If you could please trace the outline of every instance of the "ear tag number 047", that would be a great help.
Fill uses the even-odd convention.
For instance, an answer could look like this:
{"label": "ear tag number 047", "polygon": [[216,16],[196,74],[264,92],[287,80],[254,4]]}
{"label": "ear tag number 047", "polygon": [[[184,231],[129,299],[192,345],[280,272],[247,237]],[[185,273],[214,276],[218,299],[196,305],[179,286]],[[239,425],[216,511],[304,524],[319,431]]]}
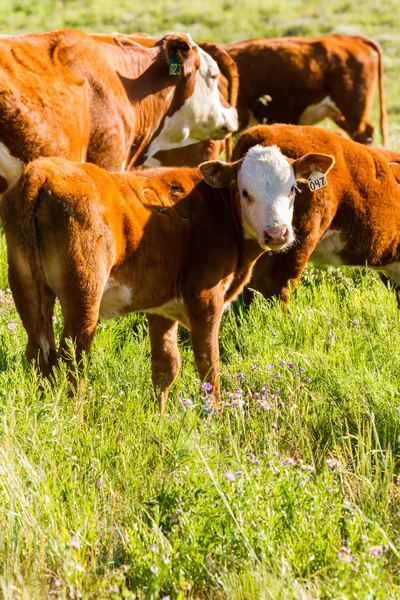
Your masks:
{"label": "ear tag number 047", "polygon": [[178,76],[181,75],[182,71],[182,63],[180,59],[176,56],[173,56],[170,62],[169,69],[169,74],[174,76]]}
{"label": "ear tag number 047", "polygon": [[322,173],[314,169],[308,179],[308,184],[311,191],[315,191],[323,188],[327,186],[328,183],[325,174]]}

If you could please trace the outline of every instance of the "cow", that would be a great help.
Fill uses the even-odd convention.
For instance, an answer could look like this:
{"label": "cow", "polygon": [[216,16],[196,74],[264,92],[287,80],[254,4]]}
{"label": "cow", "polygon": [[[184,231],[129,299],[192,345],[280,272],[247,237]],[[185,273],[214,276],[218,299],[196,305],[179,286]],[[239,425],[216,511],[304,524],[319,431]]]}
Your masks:
{"label": "cow", "polygon": [[[226,160],[230,160],[232,152],[232,135],[226,138],[225,142],[214,140],[208,140],[180,148],[160,151],[154,156],[148,158],[144,165],[151,167],[166,166],[197,166],[202,162],[217,159],[225,149]],[[218,84],[219,90],[222,96],[230,106],[236,107],[238,94],[239,76],[235,61],[230,56],[221,46],[208,42],[197,42],[198,46],[206,52],[216,61],[221,73]],[[158,39],[142,32],[126,35],[115,32],[111,34],[95,33],[88,34],[98,41],[118,45],[126,38],[147,47],[152,47]]]}
{"label": "cow", "polygon": [[[397,285],[400,281],[400,154],[393,151],[374,149],[335,135],[331,132],[308,126],[273,125],[253,127],[242,135],[234,151],[234,160],[243,157],[255,145],[269,146],[275,143],[284,154],[293,160],[309,151],[327,153],[335,157],[335,165],[328,177],[328,185],[319,190],[312,192],[306,184],[300,182],[294,205],[293,228],[296,234],[296,242],[286,251],[273,256],[269,252],[259,259],[254,269],[250,288],[257,290],[267,298],[278,296],[286,305],[291,290],[300,278],[308,261],[332,265],[369,266],[381,273],[384,281],[389,279]],[[246,295],[248,300],[252,297],[250,290]]]}
{"label": "cow", "polygon": [[78,365],[84,352],[89,353],[99,317],[109,319],[134,311],[144,311],[148,317],[152,359],[152,376],[154,388],[164,411],[169,389],[179,372],[180,360],[177,345],[178,322],[190,330],[195,360],[200,377],[212,385],[215,401],[219,399],[219,359],[218,336],[223,307],[237,296],[249,279],[254,262],[266,250],[275,251],[290,245],[293,240],[291,222],[296,181],[311,174],[311,165],[318,164],[321,171],[328,172],[334,161],[333,157],[311,153],[295,161],[287,160],[276,147],[250,149],[244,159],[231,163],[211,161],[202,164],[199,169],[142,169],[127,173],[110,173],[93,164],[71,162],[57,158],[40,158],[29,164],[14,186],[5,193],[0,204],[0,216],[4,225],[8,253],[9,281],[16,306],[28,335],[26,354],[28,361],[34,360],[40,372],[48,376],[58,360],[51,318],[55,299],[59,298],[64,319],[64,327],[59,355],[66,360],[70,359],[68,339],[73,341]]}
{"label": "cow", "polygon": [[108,170],[129,170],[163,149],[171,149],[211,138],[222,139],[237,128],[237,112],[223,100],[218,90],[219,69],[212,57],[196,45],[188,34],[173,34],[162,37],[150,48],[121,35],[116,45],[101,41],[75,30],[63,30],[46,33],[0,38],[0,194],[17,179],[26,163],[40,156],[57,156],[75,161],[92,162]]}
{"label": "cow", "polygon": [[259,123],[282,123],[306,125],[313,125],[326,118],[330,118],[355,141],[367,144],[372,142],[374,127],[368,120],[376,87],[378,81],[380,106],[380,129],[383,145],[387,145],[388,129],[388,119],[385,105],[383,75],[383,53],[378,43],[368,37],[331,34],[317,37],[289,37],[270,39],[254,39],[223,45],[224,49],[230,54],[237,64],[240,79],[238,105],[240,129]]}

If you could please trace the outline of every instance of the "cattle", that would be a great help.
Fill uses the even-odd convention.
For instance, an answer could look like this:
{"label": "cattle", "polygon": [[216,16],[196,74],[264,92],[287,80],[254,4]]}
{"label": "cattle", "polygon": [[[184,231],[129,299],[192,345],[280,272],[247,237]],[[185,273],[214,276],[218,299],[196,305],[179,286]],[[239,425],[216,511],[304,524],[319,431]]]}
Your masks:
{"label": "cattle", "polygon": [[312,193],[306,184],[300,183],[294,206],[293,227],[296,234],[296,242],[286,251],[273,256],[269,253],[260,258],[255,267],[250,287],[259,291],[267,298],[278,296],[286,304],[291,289],[300,278],[308,261],[332,265],[369,266],[383,273],[383,280],[387,278],[400,285],[400,154],[393,151],[374,149],[340,137],[322,129],[306,126],[273,125],[253,127],[242,135],[234,151],[234,158],[242,157],[254,145],[270,146],[275,143],[284,154],[294,160],[305,153],[312,151],[332,154],[337,161],[328,178],[328,186]]}
{"label": "cattle", "polygon": [[[232,136],[228,136],[224,142],[213,140],[207,140],[181,148],[160,151],[155,156],[149,157],[145,164],[150,167],[167,166],[197,166],[202,162],[209,160],[217,159],[225,148],[226,160],[230,159],[232,152]],[[209,54],[216,62],[220,71],[220,77],[218,83],[219,90],[222,96],[230,106],[236,107],[238,94],[239,76],[235,61],[230,56],[222,47],[208,42],[197,42],[199,47]],[[102,34],[94,33],[89,35],[98,41],[118,45],[126,38],[147,47],[152,47],[158,39],[141,32],[127,35],[120,34],[116,32],[112,34]]]}
{"label": "cattle", "polygon": [[313,125],[326,118],[330,118],[355,141],[368,144],[372,142],[374,127],[368,120],[377,84],[379,88],[380,110],[380,128],[383,146],[387,144],[388,130],[388,120],[385,106],[383,76],[383,53],[378,43],[368,37],[331,34],[312,38],[290,37],[270,39],[255,39],[229,44],[223,46],[236,62],[240,80],[238,104],[239,121],[241,130],[254,123],[282,123],[306,125]]}
{"label": "cattle", "polygon": [[196,45],[188,34],[173,34],[162,37],[149,49],[121,35],[116,45],[100,41],[74,29],[39,34],[6,37],[0,40],[0,194],[19,177],[24,164],[40,156],[57,156],[71,160],[94,163],[109,170],[124,170],[144,163],[146,159],[163,149],[171,149],[211,138],[222,139],[237,128],[237,111],[222,100],[218,90],[219,69],[212,57]]}
{"label": "cattle", "polygon": [[3,221],[7,245],[10,285],[16,306],[28,335],[26,354],[44,375],[49,375],[57,360],[52,318],[55,297],[59,298],[64,319],[60,356],[69,360],[69,338],[76,349],[76,359],[79,365],[84,352],[89,352],[99,317],[109,319],[134,311],[145,311],[148,317],[152,357],[152,374],[154,387],[164,410],[170,386],[179,372],[180,360],[177,345],[177,322],[190,329],[195,360],[200,377],[213,385],[215,401],[219,398],[219,364],[218,333],[224,305],[235,298],[249,279],[254,261],[266,250],[275,251],[290,245],[293,240],[291,221],[296,180],[309,174],[314,163],[324,172],[330,169],[334,158],[314,153],[289,162],[276,147],[268,148],[257,147],[250,150],[245,158],[233,163],[210,161],[202,164],[199,169],[173,169],[139,170],[129,173],[110,173],[92,164],[73,163],[59,158],[41,158],[29,164],[16,184],[5,193],[0,204],[0,216]]}

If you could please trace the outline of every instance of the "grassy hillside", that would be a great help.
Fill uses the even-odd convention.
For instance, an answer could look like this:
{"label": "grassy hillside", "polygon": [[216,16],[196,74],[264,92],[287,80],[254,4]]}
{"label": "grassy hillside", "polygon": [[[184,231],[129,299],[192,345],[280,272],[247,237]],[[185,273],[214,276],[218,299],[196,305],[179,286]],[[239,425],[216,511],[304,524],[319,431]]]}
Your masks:
{"label": "grassy hillside", "polygon": [[[7,600],[146,598],[242,600],[279,599],[400,599],[400,509],[399,474],[400,316],[394,294],[385,289],[374,275],[361,269],[345,270],[310,268],[293,298],[289,315],[259,297],[247,312],[239,303],[225,313],[221,332],[222,386],[228,406],[221,417],[208,413],[206,400],[202,397],[187,333],[181,332],[182,371],[171,395],[168,414],[161,419],[153,403],[150,379],[149,342],[145,318],[138,314],[99,324],[83,400],[85,427],[77,427],[78,405],[66,397],[66,373],[60,372],[55,386],[40,390],[36,375],[23,358],[26,336],[7,289],[4,235],[0,234],[0,553],[0,596]],[[222,0],[139,3],[117,0],[88,1],[2,0],[0,7],[1,33],[36,31],[75,26],[88,31],[143,31],[189,30],[194,38],[224,41],[256,36],[305,35],[334,31],[370,34],[380,41],[385,51],[387,105],[391,124],[390,147],[400,148],[400,10],[397,1],[389,0],[384,6],[368,0],[355,3],[346,2]],[[62,321],[57,313],[54,325],[59,336]]]}

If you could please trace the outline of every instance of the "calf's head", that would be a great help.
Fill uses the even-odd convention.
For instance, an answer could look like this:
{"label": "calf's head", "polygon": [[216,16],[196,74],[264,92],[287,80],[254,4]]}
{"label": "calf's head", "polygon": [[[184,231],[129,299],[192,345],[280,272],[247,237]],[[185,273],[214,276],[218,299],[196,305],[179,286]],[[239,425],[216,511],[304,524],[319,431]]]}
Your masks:
{"label": "calf's head", "polygon": [[292,221],[297,180],[308,178],[314,169],[326,174],[336,161],[332,156],[317,154],[308,154],[294,161],[286,158],[276,146],[265,147],[258,145],[250,149],[244,158],[233,163],[224,163],[220,161],[211,161],[201,164],[199,168],[207,184],[216,188],[235,186],[241,220],[245,237],[255,239],[264,250],[279,250],[291,244],[294,240]]}

